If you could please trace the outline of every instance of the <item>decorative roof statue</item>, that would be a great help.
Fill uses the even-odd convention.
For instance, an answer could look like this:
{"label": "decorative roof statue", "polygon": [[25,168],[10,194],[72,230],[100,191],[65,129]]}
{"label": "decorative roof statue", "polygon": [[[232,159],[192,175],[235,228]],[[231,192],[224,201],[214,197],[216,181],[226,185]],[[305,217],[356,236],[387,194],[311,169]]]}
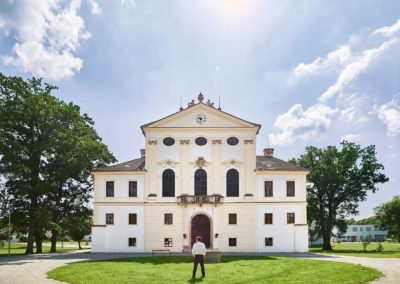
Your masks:
{"label": "decorative roof statue", "polygon": [[198,96],[198,100],[199,102],[203,102],[204,98],[203,94],[201,92]]}

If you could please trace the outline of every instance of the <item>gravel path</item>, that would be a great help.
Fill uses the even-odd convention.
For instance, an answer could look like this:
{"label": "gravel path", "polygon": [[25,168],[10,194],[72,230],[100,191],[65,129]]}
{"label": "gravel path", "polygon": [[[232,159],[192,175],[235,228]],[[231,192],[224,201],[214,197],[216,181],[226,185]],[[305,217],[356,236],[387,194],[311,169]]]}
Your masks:
{"label": "gravel path", "polygon": [[[77,252],[54,254],[46,254],[26,256],[8,257],[0,257],[0,284],[28,284],[51,283],[61,283],[47,278],[47,272],[55,268],[69,263],[92,260],[96,260],[129,257],[148,256],[152,254],[123,254],[119,253],[111,254],[104,254],[100,253],[92,254],[87,251],[85,252]],[[294,257],[321,260],[336,261],[353,263],[375,268],[381,271],[385,275],[370,283],[399,283],[400,275],[400,258],[371,258],[331,255],[313,254],[279,254],[278,256]],[[250,255],[248,254],[236,254],[239,255]]]}

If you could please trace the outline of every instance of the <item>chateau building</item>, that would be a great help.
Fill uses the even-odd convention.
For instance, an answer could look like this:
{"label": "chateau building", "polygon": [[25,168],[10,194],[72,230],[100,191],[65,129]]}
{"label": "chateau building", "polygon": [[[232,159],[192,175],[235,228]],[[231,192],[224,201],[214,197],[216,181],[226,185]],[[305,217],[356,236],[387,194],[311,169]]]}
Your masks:
{"label": "chateau building", "polygon": [[239,118],[223,111],[200,94],[197,103],[193,101],[179,111],[159,120],[145,124],[141,127],[145,140],[146,149],[142,149],[140,158],[107,167],[94,171],[94,224],[92,230],[92,252],[150,252],[154,250],[167,249],[173,252],[181,252],[190,249],[196,237],[200,235],[208,248],[225,252],[304,252],[308,250],[308,233],[306,209],[306,180],[307,170],[274,157],[273,149],[269,148],[265,149],[263,155],[256,156],[256,138],[261,126]]}

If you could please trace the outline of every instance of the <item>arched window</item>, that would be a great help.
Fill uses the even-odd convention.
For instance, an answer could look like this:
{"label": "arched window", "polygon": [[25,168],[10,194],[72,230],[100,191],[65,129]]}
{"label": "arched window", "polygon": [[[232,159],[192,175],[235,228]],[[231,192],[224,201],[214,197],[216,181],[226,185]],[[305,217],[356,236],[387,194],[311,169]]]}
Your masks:
{"label": "arched window", "polygon": [[202,169],[198,169],[195,173],[195,179],[194,183],[195,189],[195,195],[207,195],[207,175],[206,171]]}
{"label": "arched window", "polygon": [[175,175],[174,171],[170,169],[166,169],[163,173],[162,178],[162,196],[165,197],[175,197]]}
{"label": "arched window", "polygon": [[234,169],[231,169],[227,171],[226,187],[227,185],[226,190],[227,188],[226,195],[228,197],[238,197],[239,195],[239,175],[238,171]]}

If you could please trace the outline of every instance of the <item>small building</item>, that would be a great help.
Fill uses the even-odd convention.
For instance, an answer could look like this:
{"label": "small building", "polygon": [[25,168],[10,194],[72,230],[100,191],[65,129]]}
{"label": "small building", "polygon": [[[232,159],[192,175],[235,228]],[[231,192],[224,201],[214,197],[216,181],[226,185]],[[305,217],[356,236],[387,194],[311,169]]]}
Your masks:
{"label": "small building", "polygon": [[344,235],[339,238],[340,241],[349,242],[362,242],[367,240],[370,241],[376,241],[378,242],[385,241],[387,237],[388,232],[386,231],[382,231],[375,227],[375,226],[371,224],[367,224],[365,225],[348,225],[347,230],[347,231]]}

